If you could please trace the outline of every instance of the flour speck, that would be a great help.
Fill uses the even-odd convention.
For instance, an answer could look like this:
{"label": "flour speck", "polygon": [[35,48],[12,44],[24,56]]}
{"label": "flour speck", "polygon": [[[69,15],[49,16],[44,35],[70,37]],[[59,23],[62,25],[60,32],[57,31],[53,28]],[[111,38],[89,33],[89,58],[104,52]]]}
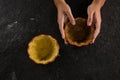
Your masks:
{"label": "flour speck", "polygon": [[30,18],[31,21],[35,20],[35,18]]}
{"label": "flour speck", "polygon": [[16,20],[15,22],[8,24],[8,26],[6,27],[11,28],[18,23]]}

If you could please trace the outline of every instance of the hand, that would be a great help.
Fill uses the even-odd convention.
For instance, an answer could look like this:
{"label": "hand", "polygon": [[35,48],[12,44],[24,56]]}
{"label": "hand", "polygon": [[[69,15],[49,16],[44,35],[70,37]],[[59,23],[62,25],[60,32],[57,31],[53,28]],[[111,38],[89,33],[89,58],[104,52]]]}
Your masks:
{"label": "hand", "polygon": [[[68,18],[72,25],[75,25],[75,21],[70,8],[68,4],[63,0],[54,0],[55,2],[56,8],[57,6],[58,14],[58,21],[59,27],[62,37],[63,38],[65,43],[67,43],[65,39],[64,29],[64,25]],[[57,1],[58,1],[58,2],[57,3]]]}
{"label": "hand", "polygon": [[91,44],[94,43],[94,42],[96,38],[100,32],[101,24],[101,13],[100,12],[101,6],[97,6],[99,5],[97,4],[93,2],[93,3],[89,5],[87,10],[88,16],[87,25],[89,26],[93,24],[94,24],[96,28],[95,29],[94,37],[92,42],[91,43]]}

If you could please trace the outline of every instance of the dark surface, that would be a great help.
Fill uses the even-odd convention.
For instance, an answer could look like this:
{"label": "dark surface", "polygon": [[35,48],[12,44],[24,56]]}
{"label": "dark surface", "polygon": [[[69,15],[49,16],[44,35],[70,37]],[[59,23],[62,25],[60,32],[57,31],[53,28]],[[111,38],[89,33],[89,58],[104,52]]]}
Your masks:
{"label": "dark surface", "polygon": [[[67,45],[65,45],[63,40],[61,38],[57,23],[57,12],[52,0],[0,0],[0,80],[120,80],[120,42],[119,44],[120,38],[120,8],[119,3],[120,5],[120,0],[108,0],[102,10],[102,23],[101,32],[96,41],[95,44],[84,47],[78,48],[73,46]],[[42,33],[51,35],[57,39],[60,45],[60,55],[61,56],[57,57],[56,61],[47,65],[38,65],[36,64],[28,58],[27,49],[27,45],[28,43],[33,37]],[[73,13],[75,17],[87,17],[86,10],[89,3],[86,3],[87,0],[79,0],[79,2],[75,2],[71,3],[68,1],[69,4],[72,8]]]}

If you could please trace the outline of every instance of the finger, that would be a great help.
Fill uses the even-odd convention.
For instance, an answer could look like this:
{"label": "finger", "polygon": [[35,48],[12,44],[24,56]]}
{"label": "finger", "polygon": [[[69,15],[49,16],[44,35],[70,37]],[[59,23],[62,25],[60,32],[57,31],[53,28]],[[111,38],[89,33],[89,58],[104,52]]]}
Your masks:
{"label": "finger", "polygon": [[67,44],[69,43],[64,39],[64,43]]}
{"label": "finger", "polygon": [[96,29],[94,34],[94,38],[92,42],[93,44],[95,40],[96,39],[100,32],[101,24],[101,18],[100,14],[96,14],[95,16],[96,20],[95,27],[96,25]]}
{"label": "finger", "polygon": [[63,39],[65,38],[64,30],[63,26],[64,28],[64,14],[63,14],[60,12],[58,12],[58,22],[60,31]]}
{"label": "finger", "polygon": [[88,11],[88,15],[87,24],[88,26],[92,25],[94,12],[93,11],[91,12]]}
{"label": "finger", "polygon": [[89,43],[92,44],[95,42],[95,41],[100,32],[100,27],[99,29],[97,28],[96,27],[97,31],[96,29],[93,37],[93,40]]}
{"label": "finger", "polygon": [[99,34],[100,33],[100,29],[101,28],[97,27],[94,34],[94,38],[92,42],[93,44],[95,41],[95,40]]}
{"label": "finger", "polygon": [[72,25],[75,25],[76,23],[74,18],[70,9],[65,12],[65,13],[68,17]]}

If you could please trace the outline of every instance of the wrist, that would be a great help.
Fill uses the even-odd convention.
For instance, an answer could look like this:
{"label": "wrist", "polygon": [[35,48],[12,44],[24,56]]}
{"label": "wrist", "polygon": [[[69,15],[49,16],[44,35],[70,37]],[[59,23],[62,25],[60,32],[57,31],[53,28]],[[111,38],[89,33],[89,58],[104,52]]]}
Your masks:
{"label": "wrist", "polygon": [[104,6],[105,0],[93,0],[93,2],[91,2],[99,8],[102,8],[103,4]]}
{"label": "wrist", "polygon": [[63,3],[65,3],[65,0],[54,0],[54,3],[56,7],[57,7]]}

